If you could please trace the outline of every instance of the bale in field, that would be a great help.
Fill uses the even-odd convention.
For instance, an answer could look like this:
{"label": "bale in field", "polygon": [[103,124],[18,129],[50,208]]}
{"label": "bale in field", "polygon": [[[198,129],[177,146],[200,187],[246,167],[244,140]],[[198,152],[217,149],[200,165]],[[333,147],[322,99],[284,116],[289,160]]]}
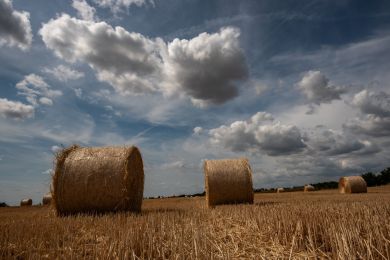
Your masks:
{"label": "bale in field", "polygon": [[283,189],[285,188],[277,188],[277,191],[275,192],[280,193],[286,191]]}
{"label": "bale in field", "polygon": [[212,207],[219,204],[246,203],[253,203],[254,197],[252,179],[252,172],[249,163],[247,159],[226,159],[222,160],[206,160],[204,163],[205,185],[206,195],[206,202],[209,207]]}
{"label": "bale in field", "polygon": [[51,193],[47,193],[43,196],[42,203],[44,205],[50,205],[51,201],[52,201],[52,197]]}
{"label": "bale in field", "polygon": [[305,185],[304,188],[304,192],[306,192],[315,191],[315,190],[314,186],[310,185]]}
{"label": "bale in field", "polygon": [[30,198],[26,199],[21,200],[20,205],[21,206],[32,206],[32,199]]}
{"label": "bale in field", "polygon": [[142,157],[137,147],[96,147],[84,148],[74,145],[59,152],[56,156],[56,164],[52,186],[53,203],[58,215],[64,215],[84,212],[89,213],[113,211],[131,211],[140,212],[142,203],[144,184],[144,174]]}
{"label": "bale in field", "polygon": [[367,193],[367,185],[365,180],[360,176],[351,176],[347,177],[344,177],[340,178],[339,183],[339,189],[340,193]]}

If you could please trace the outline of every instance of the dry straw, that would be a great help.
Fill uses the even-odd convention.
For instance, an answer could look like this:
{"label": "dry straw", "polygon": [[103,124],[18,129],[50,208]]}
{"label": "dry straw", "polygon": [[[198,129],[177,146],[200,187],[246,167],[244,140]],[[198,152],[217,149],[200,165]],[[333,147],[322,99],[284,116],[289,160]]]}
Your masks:
{"label": "dry straw", "polygon": [[304,192],[306,192],[315,191],[315,190],[314,186],[310,185],[305,185],[304,188]]}
{"label": "dry straw", "polygon": [[340,178],[339,183],[339,189],[340,193],[366,193],[367,191],[367,185],[365,180],[360,176],[350,176],[348,177],[344,177]]}
{"label": "dry straw", "polygon": [[20,205],[21,206],[32,206],[32,199],[30,198],[26,199],[21,200]]}
{"label": "dry straw", "polygon": [[59,152],[56,156],[56,164],[52,186],[53,203],[58,215],[64,215],[84,212],[89,213],[113,211],[133,211],[137,212],[141,210],[143,196],[144,182],[144,174],[142,157],[137,147],[94,147],[84,148],[74,145]]}
{"label": "dry straw", "polygon": [[252,179],[252,172],[249,163],[247,159],[226,159],[222,160],[206,160],[204,163],[206,198],[207,205],[210,207],[220,204],[247,203],[253,203],[254,197]]}
{"label": "dry straw", "polygon": [[277,188],[277,191],[275,192],[280,193],[286,191],[283,189],[285,188]]}
{"label": "dry straw", "polygon": [[50,205],[51,201],[52,201],[52,197],[51,193],[48,193],[44,195],[42,200],[42,204],[45,205]]}

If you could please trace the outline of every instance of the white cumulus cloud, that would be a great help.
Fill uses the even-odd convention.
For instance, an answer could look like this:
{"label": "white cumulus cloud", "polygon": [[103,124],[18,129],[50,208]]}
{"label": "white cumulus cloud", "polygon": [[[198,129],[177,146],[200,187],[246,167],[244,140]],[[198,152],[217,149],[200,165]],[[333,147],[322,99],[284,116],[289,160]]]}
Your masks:
{"label": "white cumulus cloud", "polygon": [[148,1],[146,0],[94,0],[95,3],[104,8],[110,8],[111,11],[115,14],[122,12],[129,9],[132,5],[138,6],[139,7],[149,2],[152,4],[154,4],[153,0]]}
{"label": "white cumulus cloud", "polygon": [[67,66],[61,65],[58,66],[54,68],[46,68],[43,70],[44,72],[52,75],[57,79],[60,81],[65,82],[69,81],[70,80],[76,80],[81,78],[84,77],[84,73],[82,72],[77,71]]}
{"label": "white cumulus cloud", "polygon": [[53,105],[52,99],[61,96],[62,92],[58,90],[52,90],[51,88],[44,80],[41,76],[34,74],[29,74],[24,77],[24,79],[16,84],[16,88],[18,89],[18,94],[26,97],[26,100],[33,105],[36,106],[40,103],[44,105]]}
{"label": "white cumulus cloud", "polygon": [[72,5],[73,8],[77,10],[78,16],[84,20],[92,21],[97,20],[96,14],[96,10],[94,7],[90,6],[86,0],[73,0]]}
{"label": "white cumulus cloud", "polygon": [[203,133],[204,129],[202,127],[198,126],[193,129],[193,134],[195,135],[199,135]]}
{"label": "white cumulus cloud", "polygon": [[284,125],[279,122],[276,122],[270,114],[263,112],[259,112],[247,121],[236,121],[228,126],[223,125],[209,131],[211,144],[219,145],[234,152],[243,152],[247,151],[257,153],[265,153],[271,156],[283,155],[297,153],[301,152],[306,146],[300,131],[295,125]]}
{"label": "white cumulus cloud", "polygon": [[156,42],[149,39],[138,33],[131,33],[119,26],[114,28],[104,22],[95,23],[95,22],[80,20],[64,14],[63,15],[46,23],[39,31],[46,46],[53,51],[59,57],[69,62],[83,61],[87,63],[94,69],[99,80],[107,82],[115,88],[115,90],[122,94],[137,94],[156,91],[156,84],[153,84],[153,75],[158,72],[161,61],[156,53],[159,51]]}
{"label": "white cumulus cloud", "polygon": [[239,45],[240,30],[232,27],[222,28],[219,32],[211,34],[203,33],[191,39],[175,39],[171,42],[166,43],[161,39],[150,39],[138,33],[130,32],[119,26],[114,28],[105,22],[96,22],[77,19],[64,14],[43,24],[39,32],[46,46],[50,49],[59,57],[71,63],[79,61],[87,63],[96,73],[97,80],[109,83],[120,95],[136,95],[157,92],[166,95],[177,95],[187,97],[193,101],[194,105],[202,107],[212,104],[222,104],[237,96],[239,92],[238,81],[247,79],[248,69],[243,51]]}
{"label": "white cumulus cloud", "polygon": [[7,99],[3,98],[0,98],[0,115],[6,118],[19,119],[21,119],[30,118],[34,116],[34,108],[33,106],[24,104],[20,102],[15,101],[11,101]]}

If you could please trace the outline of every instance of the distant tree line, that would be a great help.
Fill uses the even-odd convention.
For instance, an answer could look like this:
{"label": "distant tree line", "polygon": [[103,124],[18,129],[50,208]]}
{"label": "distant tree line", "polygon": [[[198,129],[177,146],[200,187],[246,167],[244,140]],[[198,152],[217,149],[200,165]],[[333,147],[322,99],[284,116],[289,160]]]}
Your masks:
{"label": "distant tree line", "polygon": [[[371,172],[369,172],[361,174],[361,175],[366,182],[368,187],[376,186],[385,185],[390,183],[390,167],[389,167],[376,174]],[[317,189],[334,189],[338,188],[338,182],[332,181],[330,182],[324,182],[313,184],[312,185]]]}
{"label": "distant tree line", "polygon": [[[369,187],[390,184],[390,167],[389,167],[376,174],[369,172],[360,175],[365,179],[365,181]],[[338,181],[329,181],[327,182],[323,182],[311,184],[316,190],[329,189],[338,189]],[[201,192],[203,193],[198,193],[190,195],[184,195],[184,194],[165,197],[161,196],[155,197],[149,197],[149,199],[165,198],[186,197],[193,197],[204,196],[206,192]],[[259,188],[254,190],[255,193],[275,193],[277,188]],[[284,192],[289,192],[302,191],[304,188],[304,186],[294,186],[292,187],[284,187]]]}
{"label": "distant tree line", "polygon": [[371,173],[373,172],[368,172],[361,175],[365,180],[367,184],[367,186],[371,187],[374,186],[385,185],[390,183],[390,167],[388,167],[377,174]]}
{"label": "distant tree line", "polygon": [[[365,180],[367,184],[369,187],[389,184],[390,182],[390,167],[389,167],[376,174],[371,172],[369,172],[361,174],[361,175]],[[327,182],[323,182],[311,184],[311,185],[315,187],[316,190],[327,189],[337,189],[338,187],[338,182],[334,181],[329,181]],[[259,188],[261,189],[257,189],[253,190],[256,192],[265,193],[271,193],[276,192],[276,188],[268,188],[270,189],[263,188]],[[302,191],[304,187],[302,186],[293,186],[295,187],[290,187],[284,188],[285,192]]]}
{"label": "distant tree line", "polygon": [[[389,167],[376,174],[371,172],[368,172],[360,175],[365,179],[368,187],[376,186],[385,185],[390,183],[390,167]],[[334,181],[330,181],[328,182],[323,182],[312,184],[311,185],[315,187],[316,190],[327,189],[338,189],[338,182]],[[167,198],[184,197],[192,197],[205,196],[205,192],[201,192],[203,193],[199,193],[188,195],[183,194],[179,195],[176,195],[165,197],[164,196],[150,197],[147,199]],[[259,193],[272,193],[276,192],[276,188],[260,188],[258,189],[254,189],[254,192]],[[289,187],[283,188],[287,192],[302,191],[304,187],[302,186],[292,186],[294,187]],[[0,203],[0,207],[6,207],[9,206],[5,203]]]}
{"label": "distant tree line", "polygon": [[0,205],[0,207],[8,207],[8,206],[5,202],[1,202]]}

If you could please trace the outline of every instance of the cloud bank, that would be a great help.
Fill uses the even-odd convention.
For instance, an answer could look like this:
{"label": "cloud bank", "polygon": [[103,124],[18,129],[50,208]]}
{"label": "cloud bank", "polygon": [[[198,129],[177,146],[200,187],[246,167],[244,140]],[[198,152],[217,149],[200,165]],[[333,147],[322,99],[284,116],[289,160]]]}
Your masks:
{"label": "cloud bank", "polygon": [[227,27],[214,34],[203,33],[189,40],[175,39],[171,42],[166,43],[161,39],[150,39],[138,33],[127,31],[123,28],[118,26],[114,28],[104,22],[96,22],[80,20],[64,14],[43,25],[39,32],[46,46],[53,51],[55,55],[71,63],[79,61],[87,63],[96,73],[98,80],[109,83],[120,95],[136,95],[156,92],[165,95],[176,95],[189,97],[195,105],[203,106],[211,104],[222,104],[232,99],[238,95],[239,89],[237,81],[246,79],[248,72],[245,56],[239,45],[239,29]]}

